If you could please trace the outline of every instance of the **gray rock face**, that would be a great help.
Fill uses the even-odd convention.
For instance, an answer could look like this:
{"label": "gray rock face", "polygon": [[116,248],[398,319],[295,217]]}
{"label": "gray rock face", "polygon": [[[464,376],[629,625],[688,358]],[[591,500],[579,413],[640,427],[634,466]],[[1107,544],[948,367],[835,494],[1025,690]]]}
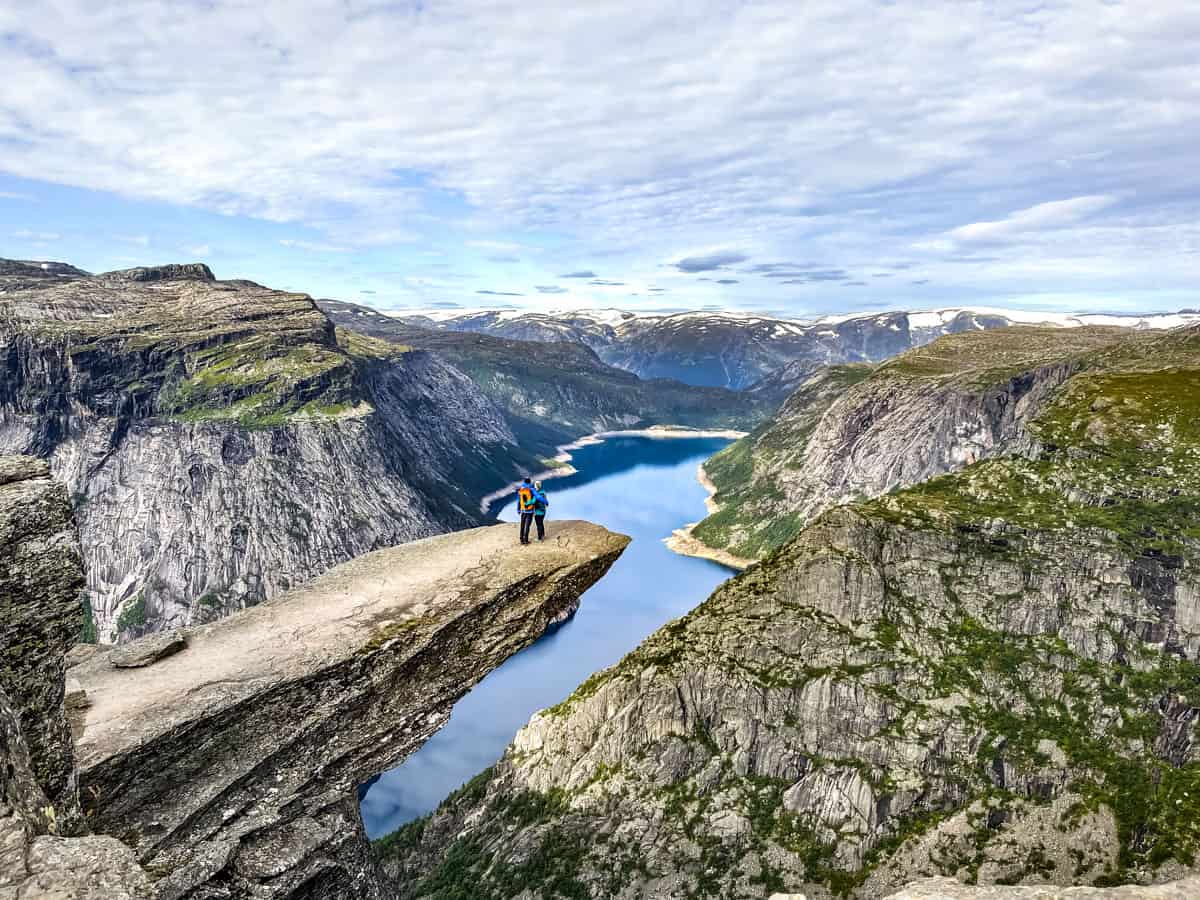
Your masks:
{"label": "gray rock face", "polygon": [[83,582],[69,505],[63,488],[49,480],[47,464],[31,457],[0,457],[0,722],[0,900],[147,900],[149,883],[131,850],[112,837],[79,836],[86,826],[79,805],[72,741],[65,712],[64,656],[77,634],[82,614],[79,598]]}
{"label": "gray rock face", "polygon": [[396,765],[445,723],[454,702],[496,665],[543,634],[548,624],[576,607],[582,594],[617,558],[629,540],[585,522],[558,522],[553,540],[514,552],[516,526],[497,526],[446,535],[382,550],[343,563],[303,587],[208,626],[192,629],[187,649],[142,669],[114,669],[100,653],[71,670],[91,700],[77,745],[82,792],[89,821],[96,831],[122,836],[150,871],[159,873],[156,897],[375,898],[387,896],[359,819],[356,788],[372,776]]}
{"label": "gray rock face", "polygon": [[187,644],[186,637],[179,631],[156,633],[129,643],[107,655],[108,663],[116,668],[138,668],[150,665],[184,649]]}
{"label": "gray rock face", "polygon": [[340,343],[333,327],[308,298],[240,282],[217,282],[204,266],[168,266],[90,277],[0,276],[0,449],[45,457],[72,494],[85,561],[94,629],[101,640],[128,639],[157,629],[206,622],[269,597],[359,553],[479,522],[477,499],[537,460],[523,450],[498,409],[463,374],[430,354],[374,345],[355,336]]}
{"label": "gray rock face", "polygon": [[[39,834],[72,828],[78,814],[70,732],[64,711],[64,653],[77,636],[82,615],[80,598],[83,582],[69,504],[61,487],[51,481],[44,461],[10,456],[0,458],[0,649],[0,705],[3,709],[8,752],[27,754],[27,770],[35,783],[4,787],[6,802],[37,821]],[[0,771],[0,781],[9,777]]]}

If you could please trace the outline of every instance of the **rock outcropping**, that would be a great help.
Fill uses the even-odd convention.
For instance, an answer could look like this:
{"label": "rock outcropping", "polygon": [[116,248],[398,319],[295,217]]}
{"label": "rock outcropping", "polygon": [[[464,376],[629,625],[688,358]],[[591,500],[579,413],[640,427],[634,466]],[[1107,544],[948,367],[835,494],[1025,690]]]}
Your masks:
{"label": "rock outcropping", "polygon": [[208,621],[271,596],[363,551],[481,522],[477,498],[540,462],[521,447],[499,409],[462,373],[430,354],[337,332],[310,298],[240,282],[216,281],[205,265],[142,268],[98,276],[16,265],[0,270],[0,451],[40,455],[69,486],[79,525],[93,619],[84,627],[92,637],[128,639],[156,629]]}
{"label": "rock outcropping", "polygon": [[0,897],[24,900],[178,900],[182,898],[380,898],[388,895],[359,820],[356,788],[378,772],[396,765],[446,722],[452,704],[490,670],[575,610],[581,595],[621,553],[629,539],[584,522],[560,522],[552,541],[512,553],[516,526],[482,528],[381,550],[341,564],[303,587],[211,625],[184,630],[185,648],[139,668],[116,668],[109,657],[135,647],[77,647],[71,653],[72,697],[66,702],[66,658],[82,617],[79,594],[83,578],[66,494],[37,459],[0,457],[0,635]]}
{"label": "rock outcropping", "polygon": [[[587,680],[566,702],[535,715],[495,767],[389,842],[387,868],[403,897],[448,896],[464,884],[479,898],[574,896],[632,898],[753,898],[796,891],[816,900],[837,896],[886,897],[917,877],[944,875],[975,884],[1146,884],[1196,874],[1200,829],[1200,329],[1165,334],[1106,337],[1080,356],[1023,420],[1025,437],[1012,449],[900,491],[830,510],[681,620],[666,625],[616,666]],[[947,350],[934,344],[927,369]]]}
{"label": "rock outcropping", "polygon": [[211,625],[187,630],[187,648],[146,668],[116,669],[102,649],[72,670],[89,699],[76,747],[84,807],[93,829],[120,836],[158,877],[157,897],[318,898],[372,898],[385,896],[359,817],[356,787],[381,771],[394,767],[446,722],[453,703],[484,675],[575,610],[582,593],[608,570],[629,539],[584,522],[562,522],[551,541],[514,552],[516,526],[492,526],[383,549],[341,564],[301,588]]}

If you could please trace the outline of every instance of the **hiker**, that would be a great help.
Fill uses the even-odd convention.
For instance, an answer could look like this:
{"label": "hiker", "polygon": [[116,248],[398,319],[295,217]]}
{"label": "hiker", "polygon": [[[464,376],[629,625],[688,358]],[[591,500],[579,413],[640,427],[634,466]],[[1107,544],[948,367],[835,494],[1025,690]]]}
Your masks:
{"label": "hiker", "polygon": [[534,513],[537,529],[537,539],[542,542],[545,538],[545,531],[544,522],[548,506],[548,498],[543,490],[541,481],[536,481],[533,486],[534,488]]}
{"label": "hiker", "polygon": [[529,477],[525,477],[518,487],[517,492],[518,510],[520,517],[520,544],[530,544],[530,531],[535,515],[535,489]]}

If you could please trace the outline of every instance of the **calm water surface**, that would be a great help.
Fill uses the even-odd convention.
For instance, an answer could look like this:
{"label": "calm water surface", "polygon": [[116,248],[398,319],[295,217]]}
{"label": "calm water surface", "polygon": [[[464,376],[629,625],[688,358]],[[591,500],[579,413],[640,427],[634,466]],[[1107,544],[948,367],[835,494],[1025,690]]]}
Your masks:
{"label": "calm water surface", "polygon": [[[704,490],[696,481],[696,466],[728,443],[725,439],[699,438],[662,439],[623,437],[580,449],[573,454],[578,474],[544,483],[551,503],[546,536],[552,538],[555,519],[586,519],[631,536],[633,541],[605,577],[584,595],[579,611],[570,621],[497,668],[455,706],[448,724],[402,765],[386,773],[366,789],[360,806],[368,835],[377,838],[434,809],[445,796],[499,758],[515,734],[536,711],[561,701],[592,673],[614,663],[660,626],[695,607],[732,572],[717,564],[672,553],[661,543],[674,529],[704,516]],[[499,512],[504,521],[516,520],[515,503]]]}

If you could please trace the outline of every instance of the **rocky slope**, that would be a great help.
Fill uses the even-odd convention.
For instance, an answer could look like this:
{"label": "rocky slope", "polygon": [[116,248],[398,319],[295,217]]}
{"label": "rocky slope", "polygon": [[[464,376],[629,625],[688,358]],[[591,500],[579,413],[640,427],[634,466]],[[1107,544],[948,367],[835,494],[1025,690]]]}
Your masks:
{"label": "rocky slope", "polygon": [[949,336],[876,367],[844,366],[826,368],[804,381],[775,415],[748,436],[705,463],[704,471],[717,491],[714,500],[720,510],[692,528],[691,536],[706,545],[753,561],[785,543],[818,513],[854,499],[875,497],[996,455],[1025,452],[1032,445],[1025,427],[1055,393],[1098,349],[1120,341],[1130,333],[1120,329],[1088,327],[1069,330],[1019,326],[1006,329]]}
{"label": "rocky slope", "polygon": [[751,396],[721,388],[697,387],[672,380],[645,380],[605,363],[582,342],[534,343],[489,335],[426,328],[352,304],[322,300],[319,306],[341,327],[385,340],[432,351],[470,376],[484,393],[503,410],[510,427],[525,440],[536,441],[541,451],[549,455],[555,446],[587,434],[659,424],[705,428],[742,429],[763,420],[786,396],[782,391],[762,391]]}
{"label": "rocky slope", "polygon": [[538,463],[518,442],[500,410],[463,374],[435,356],[346,334],[340,336],[310,298],[239,281],[217,281],[203,265],[167,266],[88,276],[76,270],[9,263],[0,274],[0,452],[30,453],[47,459],[72,492],[87,566],[92,636],[123,639],[170,625],[207,621],[267,597],[361,552],[445,530],[480,523],[476,498]]}
{"label": "rocky slope", "polygon": [[[1164,880],[1195,872],[1200,830],[1200,329],[1162,335],[1096,334],[1029,413],[1011,419],[1027,435],[999,453],[913,487],[830,510],[684,618],[666,626],[613,668],[591,677],[564,703],[535,715],[498,764],[385,844],[386,866],[402,897],[531,897],[752,898],[793,891],[817,897],[886,897],[914,878],[946,874],[966,883],[1105,884]],[[1015,356],[978,375],[982,386],[1009,384],[1020,373],[1042,370],[1014,347]],[[960,368],[942,347],[903,365],[955,382]],[[1002,432],[985,430],[978,446],[986,451]]]}

